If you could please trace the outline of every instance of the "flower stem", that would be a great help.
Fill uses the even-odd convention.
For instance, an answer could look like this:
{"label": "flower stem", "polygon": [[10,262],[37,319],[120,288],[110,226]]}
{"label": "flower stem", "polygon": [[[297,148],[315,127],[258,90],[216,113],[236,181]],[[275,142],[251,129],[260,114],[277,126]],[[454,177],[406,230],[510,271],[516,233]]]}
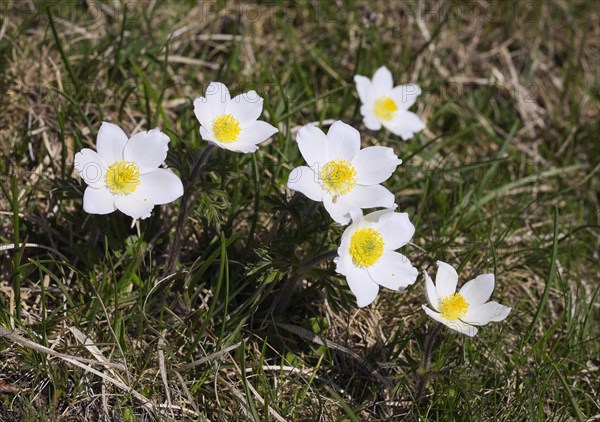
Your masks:
{"label": "flower stem", "polygon": [[422,398],[428,383],[431,377],[429,373],[428,374],[431,362],[431,355],[435,341],[442,327],[442,323],[438,323],[427,338],[424,347],[423,358],[422,365],[420,369],[421,373],[419,381],[415,389],[415,402],[419,402]]}
{"label": "flower stem", "polygon": [[21,271],[20,267],[21,257],[23,249],[21,245],[20,236],[19,204],[19,193],[16,176],[13,174],[12,181],[12,200],[13,222],[13,236],[15,248],[15,252],[13,262],[12,275],[13,293],[15,305],[15,319],[19,324],[21,321]]}
{"label": "flower stem", "polygon": [[191,197],[192,187],[196,182],[202,170],[205,166],[216,147],[212,144],[209,144],[197,158],[195,162],[185,187],[180,206],[176,228],[170,252],[165,265],[165,273],[170,274],[174,271],[179,255],[181,248],[181,239],[182,237],[184,224],[187,216],[188,204]]}
{"label": "flower stem", "polygon": [[304,270],[309,269],[325,261],[332,259],[337,256],[337,250],[330,250],[319,254],[312,258],[301,263],[297,271],[288,278],[272,306],[272,315],[279,315],[284,312],[287,307],[292,296],[297,289],[299,282],[301,281]]}

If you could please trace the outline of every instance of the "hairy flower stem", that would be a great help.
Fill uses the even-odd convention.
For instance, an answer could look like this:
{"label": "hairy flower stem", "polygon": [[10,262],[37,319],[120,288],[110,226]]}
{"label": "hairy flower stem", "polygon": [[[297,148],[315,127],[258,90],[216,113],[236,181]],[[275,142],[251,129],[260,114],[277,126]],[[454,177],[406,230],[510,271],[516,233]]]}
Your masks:
{"label": "hairy flower stem", "polygon": [[209,144],[197,158],[186,184],[180,204],[180,208],[174,236],[170,252],[165,267],[165,274],[172,274],[178,259],[181,247],[181,239],[182,237],[184,224],[187,216],[188,204],[191,197],[192,189],[191,189],[196,182],[202,170],[205,166],[216,147],[215,145]]}
{"label": "hairy flower stem", "polygon": [[433,330],[428,336],[425,343],[424,348],[422,364],[421,368],[419,368],[420,378],[415,389],[415,401],[417,402],[421,400],[431,376],[429,373],[429,370],[431,362],[431,354],[433,350],[433,346],[438,335],[442,327],[442,323],[438,323]]}
{"label": "hairy flower stem", "polygon": [[304,270],[312,268],[322,262],[335,258],[337,255],[337,250],[328,250],[302,263],[296,272],[288,279],[279,293],[272,307],[272,315],[276,316],[282,314],[289,304],[290,299],[297,289],[303,275]]}

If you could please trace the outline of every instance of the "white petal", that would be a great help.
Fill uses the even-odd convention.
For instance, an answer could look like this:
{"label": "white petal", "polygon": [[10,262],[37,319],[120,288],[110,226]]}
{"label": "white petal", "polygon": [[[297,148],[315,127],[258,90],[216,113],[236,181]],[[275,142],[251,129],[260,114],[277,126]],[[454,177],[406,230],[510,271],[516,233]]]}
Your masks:
{"label": "white petal", "polygon": [[230,147],[224,147],[232,151],[244,153],[252,153],[256,152],[259,148],[256,144],[250,143],[234,142],[236,143],[232,143]]}
{"label": "white petal", "polygon": [[103,122],[98,132],[97,139],[97,152],[104,160],[108,166],[117,161],[123,160],[123,151],[128,140],[127,135],[117,125],[106,122]]}
{"label": "white petal", "polygon": [[166,204],[175,200],[183,195],[183,186],[179,177],[170,170],[159,168],[150,173],[140,176],[140,184],[136,190],[131,194],[143,202],[148,201],[156,205]]}
{"label": "white petal", "polygon": [[236,142],[228,143],[223,143],[215,139],[211,136],[204,137],[203,135],[203,139],[213,144],[222,149],[229,150],[229,151],[246,153],[255,152],[259,147],[253,144]]}
{"label": "white petal", "polygon": [[447,327],[462,334],[464,334],[470,337],[474,337],[477,333],[477,327],[473,327],[473,326],[463,322],[459,319],[448,319],[444,318],[441,314],[430,309],[426,305],[421,305],[426,314],[437,321],[442,323]]}
{"label": "white petal", "polygon": [[231,99],[231,97],[228,88],[223,83],[219,82],[211,82],[207,88],[205,94],[205,99],[207,104],[212,110],[213,116],[218,116],[224,113],[226,105]]}
{"label": "white petal", "polygon": [[478,328],[469,324],[463,322],[459,320],[447,320],[445,325],[451,329],[460,333],[466,335],[470,337],[474,337],[478,332]]}
{"label": "white petal", "polygon": [[313,171],[313,170],[306,166],[302,166],[294,169],[290,174],[287,185],[288,188],[302,193],[313,201],[322,201],[323,197],[323,192],[321,187],[317,180],[317,176]]}
{"label": "white petal", "polygon": [[376,116],[373,111],[373,110],[364,105],[360,109],[361,114],[364,118],[363,117],[363,122],[366,128],[370,130],[377,131],[381,129],[382,125],[380,121]]}
{"label": "white petal", "polygon": [[396,167],[402,163],[395,154],[392,148],[380,146],[371,146],[360,150],[353,158],[352,163],[357,173],[357,182],[362,185],[372,185],[382,183],[390,177],[396,169]]}
{"label": "white petal", "polygon": [[441,261],[437,261],[438,268],[435,283],[437,292],[440,299],[441,299],[456,292],[456,288],[458,279],[458,275],[456,271],[453,267],[448,264]]}
{"label": "white petal", "polygon": [[300,152],[308,166],[319,172],[327,161],[328,153],[328,139],[322,130],[312,125],[305,125],[299,129],[296,138]]}
{"label": "white petal", "polygon": [[337,121],[330,126],[327,136],[328,142],[328,160],[341,159],[351,161],[354,156],[360,149],[360,133],[353,127],[341,121]]}
{"label": "white petal", "polygon": [[210,130],[203,126],[201,126],[199,130],[200,130],[200,134],[202,139],[206,141],[211,142],[220,147],[221,148],[225,148],[222,143],[218,141],[212,132],[212,130]]}
{"label": "white petal", "polygon": [[368,95],[371,88],[371,80],[364,76],[359,75],[355,75],[354,80],[358,94],[360,99],[363,104],[367,103],[369,99]]}
{"label": "white petal", "polygon": [[214,141],[215,144],[224,149],[236,152],[245,153],[253,153],[257,151],[259,147],[255,144],[247,142],[242,142],[240,141],[228,143],[223,143],[216,141]]}
{"label": "white petal", "polygon": [[252,143],[236,141],[237,142],[224,143],[217,140],[211,137],[207,141],[214,144],[220,148],[235,152],[246,153],[252,153],[258,150],[258,146]]}
{"label": "white petal", "polygon": [[217,116],[215,114],[215,110],[208,101],[205,97],[199,97],[194,100],[194,113],[201,126],[207,128],[211,128],[214,120]]}
{"label": "white petal", "polygon": [[448,320],[441,315],[440,313],[436,312],[424,305],[422,305],[422,309],[424,310],[426,314],[435,320],[445,325],[447,324]]}
{"label": "white petal", "polygon": [[372,80],[371,91],[371,95],[372,101],[382,96],[388,95],[393,88],[393,80],[392,75],[388,68],[382,65],[375,73]]}
{"label": "white petal", "polygon": [[445,318],[441,316],[441,314],[434,311],[422,304],[422,307],[426,314],[435,320],[460,333],[472,337],[476,335],[478,331],[478,329],[461,321],[457,319],[450,320]]}
{"label": "white petal", "polygon": [[[350,213],[350,217],[352,218],[352,222],[344,231],[341,237],[340,244],[340,248],[342,248],[337,250],[339,251],[348,251],[349,246],[351,238],[354,234],[361,226],[363,222],[362,213],[360,209],[358,209]],[[342,252],[340,252],[341,256]]]}
{"label": "white petal", "polygon": [[478,276],[474,279],[469,281],[463,285],[459,292],[469,304],[471,306],[475,306],[480,305],[488,301],[491,296],[494,289],[494,274],[484,274]]}
{"label": "white petal", "polygon": [[421,89],[417,84],[411,83],[412,84],[400,85],[392,89],[389,94],[389,97],[395,102],[399,109],[408,110],[415,102],[419,95],[421,95]]}
{"label": "white petal", "polygon": [[350,192],[341,197],[342,200],[351,204],[358,208],[374,208],[381,207],[390,208],[394,207],[395,199],[394,195],[387,189],[381,185],[364,186],[360,185],[356,185]]}
{"label": "white petal", "polygon": [[256,121],[261,114],[263,109],[263,98],[258,95],[254,89],[246,93],[241,94],[233,98],[226,104],[225,111],[226,114],[232,114],[240,123],[241,128],[244,129]]}
{"label": "white petal", "polygon": [[416,114],[409,111],[397,111],[394,115],[392,120],[388,122],[383,122],[384,126],[394,134],[400,136],[405,140],[412,138],[415,133],[419,132],[425,128],[425,125]]}
{"label": "white petal", "polygon": [[356,269],[356,266],[352,263],[352,258],[348,252],[348,244],[342,245],[338,249],[338,257],[334,261],[336,265],[335,271],[339,274],[346,275],[350,273]]}
{"label": "white petal", "polygon": [[432,280],[429,276],[425,270],[424,274],[425,278],[426,293],[429,304],[437,311],[439,311],[439,298],[434,284]]}
{"label": "white petal", "polygon": [[144,219],[150,217],[154,204],[149,201],[144,201],[137,198],[132,195],[128,195],[124,196],[117,196],[115,202],[116,207],[122,212],[135,220],[140,219]]}
{"label": "white petal", "polygon": [[135,163],[138,167],[141,174],[146,174],[155,170],[163,163],[167,156],[169,137],[158,128],[145,132],[141,132],[133,136],[126,144],[123,155],[125,160]]}
{"label": "white petal", "polygon": [[363,214],[361,209],[359,208],[354,208],[349,211],[349,214],[354,226],[359,226],[363,220]]}
{"label": "white petal", "polygon": [[403,255],[397,252],[387,251],[381,257],[373,266],[367,268],[367,272],[375,282],[387,288],[394,290],[402,290],[415,282],[418,275],[418,270],[412,266],[409,260]]}
{"label": "white petal", "polygon": [[343,200],[338,198],[335,203],[332,200],[331,196],[325,193],[323,197],[323,202],[326,209],[334,221],[342,225],[347,225],[350,221],[350,213],[352,206]]}
{"label": "white petal", "polygon": [[346,277],[349,287],[356,297],[358,306],[363,307],[367,306],[375,300],[379,290],[379,285],[371,280],[366,271],[359,269],[355,269],[355,270],[346,275]]}
{"label": "white petal", "polygon": [[504,320],[509,315],[511,308],[500,304],[494,301],[473,307],[470,306],[465,317],[461,318],[464,322],[476,325],[485,325],[492,321],[498,322]]}
{"label": "white petal", "polygon": [[270,124],[264,121],[255,121],[241,131],[238,141],[231,143],[242,143],[256,145],[265,141],[278,132],[278,129]]}
{"label": "white petal", "polygon": [[112,212],[116,209],[115,204],[115,198],[109,190],[105,188],[100,188],[96,189],[88,186],[85,190],[83,200],[83,210],[90,214],[107,214]]}
{"label": "white petal", "polygon": [[88,148],[84,148],[74,156],[74,167],[78,172],[82,179],[90,186],[96,188],[100,188],[105,186],[105,178],[107,170],[107,165],[100,155],[96,152]]}
{"label": "white petal", "polygon": [[410,221],[408,214],[406,213],[389,212],[381,215],[374,227],[381,233],[384,240],[386,249],[391,250],[395,250],[404,246],[409,242],[410,242],[415,232],[415,227]]}
{"label": "white petal", "polygon": [[384,219],[389,217],[394,212],[393,209],[385,209],[383,210],[375,211],[368,214],[364,216],[363,220],[366,222],[370,223],[374,223],[373,226],[376,226],[378,223]]}

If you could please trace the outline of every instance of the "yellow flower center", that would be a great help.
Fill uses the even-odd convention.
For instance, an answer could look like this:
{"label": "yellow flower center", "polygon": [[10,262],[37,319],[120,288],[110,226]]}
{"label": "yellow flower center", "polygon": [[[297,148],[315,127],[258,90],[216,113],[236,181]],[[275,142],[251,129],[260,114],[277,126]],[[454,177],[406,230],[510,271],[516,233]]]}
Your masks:
{"label": "yellow flower center", "polygon": [[136,190],[140,183],[140,173],[137,164],[132,162],[123,160],[124,161],[118,161],[112,164],[108,169],[105,180],[108,188],[114,194],[129,194]]}
{"label": "yellow flower center", "polygon": [[229,114],[223,114],[215,119],[213,123],[213,131],[216,137],[220,142],[229,143],[237,141],[240,133],[241,129],[239,122],[233,115]]}
{"label": "yellow flower center", "polygon": [[375,264],[383,254],[384,244],[383,238],[379,232],[371,228],[364,228],[356,231],[351,238],[349,251],[355,265],[363,267],[368,267]]}
{"label": "yellow flower center", "polygon": [[374,106],[374,112],[377,117],[381,120],[388,121],[392,119],[394,113],[398,108],[395,102],[391,98],[383,96],[376,99]]}
{"label": "yellow flower center", "polygon": [[441,299],[439,306],[440,311],[442,316],[447,319],[457,319],[461,318],[465,316],[469,307],[469,304],[460,293],[454,293]]}
{"label": "yellow flower center", "polygon": [[337,196],[345,194],[351,191],[354,187],[356,183],[356,176],[357,172],[350,162],[342,159],[336,159],[325,164],[321,172],[321,179],[324,186],[330,193]]}

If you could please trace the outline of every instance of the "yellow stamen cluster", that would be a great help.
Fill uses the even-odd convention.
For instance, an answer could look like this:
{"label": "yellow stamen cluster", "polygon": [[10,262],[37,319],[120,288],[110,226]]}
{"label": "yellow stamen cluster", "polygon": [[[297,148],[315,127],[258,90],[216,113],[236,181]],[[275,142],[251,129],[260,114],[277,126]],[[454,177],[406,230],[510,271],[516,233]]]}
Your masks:
{"label": "yellow stamen cluster", "polygon": [[364,228],[356,231],[351,237],[349,252],[355,265],[363,267],[368,267],[375,264],[383,254],[384,248],[384,243],[383,238],[379,232],[371,228]]}
{"label": "yellow stamen cluster", "polygon": [[229,114],[223,114],[215,119],[213,123],[213,131],[217,140],[221,142],[228,143],[234,142],[238,140],[241,130],[239,122],[233,115]]}
{"label": "yellow stamen cluster", "polygon": [[321,172],[321,179],[325,189],[335,196],[339,195],[343,195],[351,191],[354,187],[356,183],[356,178],[357,172],[350,162],[342,159],[336,159],[325,164]]}
{"label": "yellow stamen cluster", "polygon": [[105,180],[108,188],[113,194],[130,194],[136,190],[140,183],[140,172],[137,164],[132,162],[123,160],[124,161],[118,161],[112,164],[108,169]]}
{"label": "yellow stamen cluster", "polygon": [[460,293],[454,293],[441,299],[439,306],[440,312],[443,317],[447,319],[457,319],[461,318],[465,316],[469,307],[469,304]]}
{"label": "yellow stamen cluster", "polygon": [[394,112],[398,110],[396,103],[390,98],[385,96],[383,96],[376,99],[374,106],[374,112],[377,117],[381,120],[388,121],[392,119]]}

